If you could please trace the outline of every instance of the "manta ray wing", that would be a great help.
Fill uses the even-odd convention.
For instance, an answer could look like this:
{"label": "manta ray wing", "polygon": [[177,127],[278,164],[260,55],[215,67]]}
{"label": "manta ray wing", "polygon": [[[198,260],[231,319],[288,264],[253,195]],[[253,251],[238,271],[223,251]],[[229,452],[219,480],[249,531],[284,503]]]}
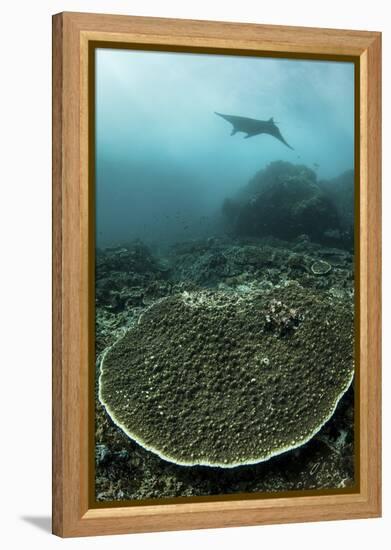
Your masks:
{"label": "manta ray wing", "polygon": [[255,135],[262,132],[260,128],[260,124],[262,121],[246,117],[237,116],[233,115],[228,115],[216,112],[214,113],[216,114],[232,124],[233,126],[232,135],[238,132],[243,132],[247,134]]}

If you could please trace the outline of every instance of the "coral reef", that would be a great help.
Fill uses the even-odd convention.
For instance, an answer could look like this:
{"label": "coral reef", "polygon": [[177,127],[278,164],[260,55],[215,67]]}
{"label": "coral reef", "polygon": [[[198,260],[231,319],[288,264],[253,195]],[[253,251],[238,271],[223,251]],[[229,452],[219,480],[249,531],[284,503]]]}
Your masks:
{"label": "coral reef", "polygon": [[122,311],[126,308],[143,304],[148,293],[155,292],[153,288],[159,280],[164,287],[163,281],[167,278],[168,268],[167,264],[156,259],[145,245],[139,241],[134,241],[117,247],[103,250],[98,249],[96,256],[96,271],[98,275],[96,279],[96,299],[112,311],[117,312]]}
{"label": "coral reef", "polygon": [[334,229],[334,234],[327,235],[336,242],[339,240],[340,244],[346,247],[353,247],[354,235],[354,170],[349,170],[334,179],[321,181],[320,185],[333,202],[337,209],[339,222],[339,229]]}
{"label": "coral reef", "polygon": [[339,399],[351,382],[353,371],[352,315],[350,309],[324,296],[305,291],[295,283],[285,287],[262,293],[244,293],[200,291],[173,296],[159,301],[142,315],[139,322],[105,354],[100,374],[100,397],[112,419],[134,439],[163,458],[179,464],[192,465],[232,466],[259,462],[303,444],[310,439],[331,416]]}
{"label": "coral reef", "polygon": [[[186,243],[173,247],[170,255],[171,275],[174,286],[180,282],[192,288],[205,288],[236,289],[246,284],[260,288],[269,288],[276,284],[282,284],[286,281],[295,280],[305,287],[329,289],[335,286],[342,287],[351,295],[353,284],[353,277],[351,268],[353,257],[349,251],[320,245],[311,241],[308,235],[301,235],[292,242],[283,241],[272,238],[252,239],[216,239]],[[310,267],[316,262],[327,262],[331,267],[326,277],[317,277]]]}
{"label": "coral reef", "polygon": [[[342,206],[352,198],[346,196],[341,207],[337,192],[333,190],[339,188],[337,184],[319,183],[315,172],[302,165],[294,165],[287,162],[278,161],[270,164],[263,170],[259,171],[238,195],[235,199],[226,199],[221,209],[228,230],[237,236],[245,236],[260,237],[273,235],[278,238],[292,240],[304,233],[309,235],[311,239],[321,243],[333,244],[346,241],[347,225],[345,210]],[[346,189],[352,188],[349,174],[343,179],[347,181]]]}
{"label": "coral reef", "polygon": [[311,266],[311,271],[316,275],[325,275],[331,271],[331,266],[328,262],[320,260],[316,260]]}
{"label": "coral reef", "polygon": [[[310,330],[307,310],[312,313],[318,301],[326,315],[313,317],[311,329],[316,332],[318,322],[322,327],[329,317],[342,315],[343,341],[348,342],[351,356],[353,337],[354,278],[352,244],[350,189],[336,189],[331,182],[318,182],[313,170],[287,163],[274,163],[256,177],[235,198],[225,200],[224,207],[227,234],[179,243],[164,252],[150,249],[139,241],[126,242],[115,248],[97,250],[96,261],[96,465],[95,488],[96,499],[102,502],[196,496],[350,487],[354,482],[354,384],[342,395],[331,417],[309,441],[265,461],[228,468],[197,465],[189,467],[165,460],[133,440],[116,424],[100,401],[98,384],[103,356],[120,339],[133,335],[155,314],[159,317],[164,304],[175,303],[181,297],[181,306],[195,314],[225,315],[226,307],[218,307],[215,296],[240,297],[240,302],[231,305],[235,311],[245,303],[249,309],[257,300],[260,306],[256,320],[263,319],[257,336],[262,353],[258,357],[259,373],[273,373],[279,356],[288,350],[294,362],[308,344],[302,341],[306,330]],[[311,225],[293,224],[293,230],[276,237],[267,231],[238,233],[237,221],[245,209],[249,209],[263,189],[268,201],[267,187],[281,186],[281,173],[284,181],[307,190],[296,203],[305,203],[310,195],[325,197],[334,204],[330,223],[324,223],[322,230]],[[230,367],[227,372],[234,382],[243,362],[233,365],[235,359],[223,341],[215,365],[222,370],[224,363],[223,357],[225,353]],[[254,338],[247,342],[245,334],[236,349],[256,356]],[[254,362],[248,361],[242,384],[252,386]],[[322,356],[321,345],[329,328],[327,324],[315,343],[315,351]],[[296,296],[306,296],[312,304],[291,300],[286,297],[294,289]],[[236,406],[234,401],[221,391],[223,406]],[[178,393],[178,405],[197,397]],[[211,353],[199,343],[198,359]],[[324,361],[324,376],[337,363]],[[181,357],[179,343],[175,352],[166,364]],[[155,346],[163,345],[162,337],[150,336]],[[185,325],[177,331],[177,338],[184,338]],[[299,207],[293,221],[300,220],[303,209]],[[235,383],[225,392],[235,396]],[[191,364],[186,372],[188,376],[195,373],[189,358]],[[350,209],[339,208],[345,198]],[[268,203],[278,212],[279,204]],[[320,189],[304,194],[313,186]],[[163,370],[152,374],[152,378],[161,375]],[[348,354],[338,364],[346,364]],[[352,182],[348,172],[343,179]],[[263,348],[267,343],[270,347],[267,354]],[[174,382],[182,389],[180,378]],[[146,372],[153,367],[152,363],[146,366]],[[200,447],[197,451],[211,453]],[[296,178],[305,180],[303,186]],[[159,422],[165,416],[158,414]],[[279,361],[287,367],[289,362]]]}
{"label": "coral reef", "polygon": [[112,422],[99,401],[97,405],[96,499],[101,502],[154,499],[163,499],[176,497],[199,496],[285,491],[343,488],[351,486],[354,478],[353,460],[353,434],[352,429],[353,391],[351,387],[342,398],[332,418],[308,443],[296,449],[273,458],[266,462],[229,469],[197,466],[191,467],[180,466],[163,460],[153,453],[149,452],[132,440]]}

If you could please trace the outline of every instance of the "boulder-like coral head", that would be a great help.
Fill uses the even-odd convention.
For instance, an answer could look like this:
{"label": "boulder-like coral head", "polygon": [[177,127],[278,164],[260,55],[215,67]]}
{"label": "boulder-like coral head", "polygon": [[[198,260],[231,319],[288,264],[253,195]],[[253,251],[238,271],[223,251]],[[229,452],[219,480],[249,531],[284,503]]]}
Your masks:
{"label": "boulder-like coral head", "polygon": [[140,318],[139,323],[105,353],[101,365],[99,385],[100,399],[114,422],[132,439],[164,459],[178,464],[229,467],[260,462],[301,445],[310,439],[332,415],[340,398],[349,386],[353,375],[353,318],[351,309],[328,298],[293,285],[267,293],[251,294],[216,291],[201,291],[177,295],[163,299],[152,306]]}

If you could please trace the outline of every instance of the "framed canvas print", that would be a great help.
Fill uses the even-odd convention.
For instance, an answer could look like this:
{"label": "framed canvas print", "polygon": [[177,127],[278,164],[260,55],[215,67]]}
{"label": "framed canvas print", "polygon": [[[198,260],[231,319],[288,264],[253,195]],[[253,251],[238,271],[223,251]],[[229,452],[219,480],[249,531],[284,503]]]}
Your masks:
{"label": "framed canvas print", "polygon": [[59,13],[53,19],[53,531],[60,537],[370,517],[381,515],[380,442],[380,82],[380,33],[71,13]]}

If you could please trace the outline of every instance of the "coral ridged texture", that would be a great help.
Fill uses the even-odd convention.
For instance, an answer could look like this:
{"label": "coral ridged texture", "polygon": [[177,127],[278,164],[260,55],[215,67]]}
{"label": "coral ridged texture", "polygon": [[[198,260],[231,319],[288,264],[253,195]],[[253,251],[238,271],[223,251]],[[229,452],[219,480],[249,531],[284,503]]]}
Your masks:
{"label": "coral ridged texture", "polygon": [[247,293],[223,291],[202,291],[186,292],[165,298],[152,305],[139,319],[139,323],[105,352],[101,364],[99,386],[100,400],[115,423],[130,437],[162,458],[178,464],[229,467],[260,462],[304,444],[318,431],[332,415],[339,400],[349,386],[353,376],[353,316],[351,308],[326,295],[292,284],[269,292]]}

